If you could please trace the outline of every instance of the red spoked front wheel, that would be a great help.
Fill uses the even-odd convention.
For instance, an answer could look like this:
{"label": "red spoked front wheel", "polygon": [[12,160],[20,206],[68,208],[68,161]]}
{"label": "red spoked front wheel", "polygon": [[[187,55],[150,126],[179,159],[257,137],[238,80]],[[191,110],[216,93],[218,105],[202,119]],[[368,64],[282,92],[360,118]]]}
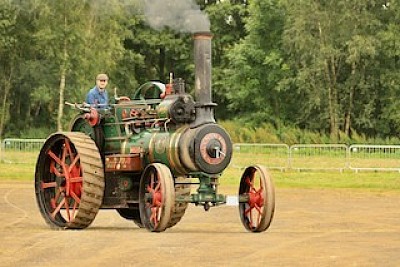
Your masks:
{"label": "red spoked front wheel", "polygon": [[239,193],[239,197],[240,201],[239,206],[240,217],[244,226],[248,231],[255,232],[263,232],[269,227],[273,218],[275,206],[275,197],[274,186],[270,176],[265,167],[258,165],[247,167],[241,178]]}
{"label": "red spoked front wheel", "polygon": [[47,139],[40,152],[36,167],[35,180],[35,187],[36,199],[41,213],[47,224],[54,228],[84,228],[90,225],[94,219],[101,205],[104,192],[104,175],[102,163],[97,147],[90,137],[82,133],[74,132],[70,133],[58,133],[51,136]]}
{"label": "red spoked front wheel", "polygon": [[166,165],[159,163],[154,163],[147,166],[141,177],[139,195],[139,202],[141,221],[148,230],[154,232],[161,232],[168,228],[175,202],[175,192],[173,178],[169,169]]}

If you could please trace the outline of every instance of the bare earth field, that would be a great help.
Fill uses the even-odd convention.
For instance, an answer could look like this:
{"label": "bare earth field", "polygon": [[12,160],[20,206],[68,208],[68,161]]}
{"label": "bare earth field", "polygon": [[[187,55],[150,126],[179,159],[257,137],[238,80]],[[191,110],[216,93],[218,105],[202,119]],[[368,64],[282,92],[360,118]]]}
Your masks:
{"label": "bare earth field", "polygon": [[151,233],[122,218],[113,210],[100,210],[93,224],[85,230],[54,231],[49,229],[42,218],[35,202],[33,184],[17,182],[0,182],[0,266],[191,266],[400,266],[400,193],[382,193],[348,190],[276,189],[276,208],[275,217],[269,230],[260,234],[246,232],[240,221],[237,207],[223,206],[213,208],[207,213],[201,207],[190,206],[179,224],[163,233]]}

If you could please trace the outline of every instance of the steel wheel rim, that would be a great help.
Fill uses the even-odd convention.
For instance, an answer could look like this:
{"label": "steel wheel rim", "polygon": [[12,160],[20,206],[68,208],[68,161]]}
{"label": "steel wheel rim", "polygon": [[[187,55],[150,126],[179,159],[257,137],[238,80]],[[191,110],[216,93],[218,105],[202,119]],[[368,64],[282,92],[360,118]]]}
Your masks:
{"label": "steel wheel rim", "polygon": [[67,132],[53,134],[47,139],[40,152],[36,166],[35,179],[35,193],[38,206],[42,216],[50,227],[55,229],[66,228],[83,229],[90,225],[93,221],[102,203],[104,192],[104,174],[102,162],[97,148],[92,139],[83,133],[74,132]]}
{"label": "steel wheel rim", "polygon": [[140,214],[142,222],[149,231],[156,232],[164,231],[168,226],[171,216],[174,203],[175,195],[172,175],[169,169],[164,164],[156,163],[148,166],[142,175],[140,189]]}
{"label": "steel wheel rim", "polygon": [[42,199],[42,203],[49,217],[56,225],[65,226],[73,221],[79,209],[79,205],[81,200],[83,182],[82,173],[82,167],[80,164],[80,157],[75,148],[70,142],[68,138],[58,139],[49,149],[48,148],[45,166],[48,166],[48,175],[43,174],[40,184],[40,188]]}
{"label": "steel wheel rim", "polygon": [[239,203],[239,210],[242,223],[247,230],[253,232],[260,232],[264,231],[269,227],[273,217],[275,205],[274,187],[267,171],[262,167],[257,165],[248,167],[243,174],[240,184],[239,194],[246,197],[247,201]]}

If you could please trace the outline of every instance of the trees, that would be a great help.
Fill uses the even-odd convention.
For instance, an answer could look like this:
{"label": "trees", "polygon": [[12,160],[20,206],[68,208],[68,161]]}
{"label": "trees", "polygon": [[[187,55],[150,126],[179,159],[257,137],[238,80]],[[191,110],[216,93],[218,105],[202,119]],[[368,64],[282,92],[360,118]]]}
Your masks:
{"label": "trees", "polygon": [[[57,126],[58,131],[62,129],[62,120],[64,113],[64,102],[65,96],[71,98],[83,95],[81,90],[65,93],[66,88],[71,91],[81,84],[85,84],[89,81],[93,82],[96,73],[102,72],[111,73],[116,67],[118,61],[124,56],[124,52],[121,40],[125,37],[122,30],[117,20],[121,17],[122,7],[118,6],[116,1],[108,1],[101,4],[101,8],[98,6],[101,2],[93,1],[66,0],[60,1],[52,1],[42,0],[42,5],[40,9],[38,18],[35,22],[37,31],[35,35],[38,45],[42,47],[41,53],[42,61],[47,63],[53,69],[52,78],[53,81],[58,81],[58,93]],[[66,84],[69,79],[70,85]],[[85,77],[86,82],[81,78]]]}
{"label": "trees", "polygon": [[18,61],[17,56],[18,55],[15,50],[17,45],[18,40],[16,34],[17,11],[8,1],[0,1],[0,59],[1,57],[0,66],[0,95],[2,96],[2,100],[0,104],[0,136],[2,136],[5,125],[9,119],[10,94],[12,83],[15,78],[16,72],[16,66]]}
{"label": "trees", "polygon": [[291,67],[295,70],[294,81],[298,89],[303,95],[301,106],[304,113],[299,122],[303,127],[316,129],[328,129],[332,137],[339,137],[339,131],[343,131],[347,135],[351,134],[351,129],[366,131],[375,127],[374,117],[378,116],[376,107],[379,96],[376,92],[379,86],[379,73],[373,71],[379,66],[377,58],[380,42],[376,35],[383,27],[375,14],[382,6],[374,1],[318,1],[308,0],[299,2],[293,1],[284,1],[288,16],[285,23],[284,40],[284,45],[287,50]]}
{"label": "trees", "polygon": [[[125,49],[123,41],[131,33],[120,25],[132,22],[132,14],[127,14],[129,10],[126,5],[121,6],[118,1],[58,1],[38,0],[19,3],[21,2],[6,1],[15,11],[14,35],[5,34],[3,38],[13,38],[15,45],[10,46],[9,50],[4,52],[8,57],[1,57],[0,61],[6,70],[13,70],[9,66],[12,62],[15,66],[14,75],[11,81],[11,101],[6,97],[0,101],[7,104],[3,110],[5,115],[12,109],[11,115],[19,118],[11,123],[5,124],[6,119],[1,119],[0,124],[5,126],[5,130],[16,136],[27,129],[44,127],[46,131],[61,130],[64,124],[69,123],[70,112],[64,113],[64,104],[65,100],[72,102],[82,102],[87,91],[94,83],[94,77],[101,72],[109,73],[114,85],[130,86],[136,87],[138,83],[132,70],[136,64],[140,64],[140,56],[133,52]],[[118,67],[121,63],[128,66],[124,69]],[[12,14],[5,9],[1,9],[8,15]],[[1,15],[1,19],[6,19],[5,15]],[[14,61],[8,60],[12,56]]]}
{"label": "trees", "polygon": [[[37,31],[35,35],[38,45],[42,47],[41,54],[41,60],[54,69],[53,76],[54,81],[58,81],[58,97],[57,120],[57,127],[58,131],[62,131],[62,121],[64,110],[64,100],[65,96],[66,80],[72,70],[74,60],[79,61],[80,58],[76,56],[81,49],[80,48],[85,46],[85,32],[83,26],[88,25],[88,19],[86,19],[86,10],[88,7],[85,2],[79,1],[70,1],[65,0],[61,1],[42,1],[38,11],[39,15],[37,20],[35,20]],[[57,99],[55,96],[53,99]]]}
{"label": "trees", "polygon": [[398,13],[394,14],[398,1],[388,3],[379,1],[317,1],[313,0],[287,1],[254,0],[249,2],[249,17],[246,21],[247,36],[228,52],[229,59],[225,76],[230,79],[225,83],[229,109],[257,125],[266,121],[278,127],[280,123],[314,131],[329,132],[334,141],[342,134],[350,136],[352,132],[365,134],[369,136],[389,136],[398,132],[399,117],[397,113],[398,78],[398,27],[393,26],[398,22]]}
{"label": "trees", "polygon": [[[166,2],[159,0],[149,1],[137,0],[125,1],[115,0],[53,1],[47,0],[25,1],[0,0],[0,138],[5,135],[18,136],[20,132],[41,127],[43,133],[63,128],[73,114],[68,109],[64,110],[64,101],[81,102],[89,88],[93,85],[96,74],[106,72],[111,77],[110,88],[117,87],[119,95],[130,95],[142,83],[149,80],[169,81],[169,71],[186,80],[188,91],[192,89],[194,77],[194,65],[192,55],[192,36],[181,29],[172,29],[179,24],[159,20],[166,11],[161,8],[180,3],[186,4],[172,10],[179,17],[185,5],[193,8],[203,18],[209,18],[213,35],[213,74],[212,81],[214,102],[219,103],[215,114],[218,119],[240,119],[254,126],[269,124],[281,129],[293,127],[330,134],[336,141],[338,136],[359,133],[372,137],[397,135],[400,129],[400,117],[397,111],[400,88],[399,75],[400,43],[398,26],[400,22],[399,0],[387,1],[305,0],[300,1],[278,0],[244,0],[216,1],[191,0]],[[143,7],[157,2],[149,17],[144,18]],[[149,25],[157,25],[158,30],[152,29]]]}
{"label": "trees", "polygon": [[213,101],[217,103],[218,105],[215,113],[217,118],[225,119],[230,117],[227,111],[229,102],[229,97],[231,90],[229,83],[230,77],[226,75],[226,69],[229,69],[231,61],[229,60],[228,55],[234,46],[237,43],[246,36],[245,24],[245,20],[248,16],[248,7],[246,1],[224,1],[211,4],[210,2],[205,8],[211,22],[211,31],[214,36],[213,41],[213,63],[212,81],[213,89]]}
{"label": "trees", "polygon": [[376,36],[380,41],[380,48],[376,58],[379,59],[376,69],[379,69],[380,98],[377,105],[380,112],[378,113],[376,125],[376,131],[385,136],[399,136],[400,128],[400,114],[398,110],[400,103],[399,97],[400,93],[400,84],[399,80],[400,74],[400,30],[398,26],[400,23],[400,14],[398,11],[400,7],[400,1],[390,1],[390,3],[381,8],[377,14],[382,24],[385,25],[384,29],[378,32]]}
{"label": "trees", "polygon": [[246,21],[246,29],[247,33],[246,37],[239,41],[228,53],[230,67],[225,71],[226,85],[228,89],[226,96],[230,100],[229,108],[240,116],[245,117],[257,124],[265,122],[272,123],[277,126],[283,115],[282,105],[284,105],[284,99],[281,95],[278,84],[286,71],[286,66],[283,60],[281,48],[281,38],[283,27],[284,13],[278,1],[251,1],[249,7],[249,15]]}

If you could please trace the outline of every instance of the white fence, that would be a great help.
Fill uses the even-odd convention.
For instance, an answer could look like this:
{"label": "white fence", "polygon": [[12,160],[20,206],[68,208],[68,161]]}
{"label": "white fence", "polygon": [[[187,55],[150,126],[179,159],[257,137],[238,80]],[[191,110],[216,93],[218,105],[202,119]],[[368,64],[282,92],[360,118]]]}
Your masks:
{"label": "white fence", "polygon": [[285,144],[251,144],[237,143],[233,145],[233,156],[231,164],[233,167],[242,168],[249,165],[257,163],[262,164],[266,166],[271,169],[277,169],[282,170],[290,168],[290,147]]}
{"label": "white fence", "polygon": [[348,165],[349,169],[356,171],[368,170],[377,171],[400,171],[400,145],[351,145],[348,149],[349,156],[348,159]]}
{"label": "white fence", "polygon": [[19,139],[7,138],[2,141],[0,147],[0,162],[11,163],[32,163],[36,162],[37,157],[40,150],[46,139]]}
{"label": "white fence", "polygon": [[[342,144],[297,144],[290,146],[283,144],[253,144],[235,143],[233,146],[233,157],[230,165],[236,168],[243,168],[251,164],[262,164],[271,169],[286,170],[311,171],[318,170],[333,170],[338,171],[351,170],[356,172],[361,171],[396,171],[400,172],[400,145],[353,145],[349,146]],[[46,139],[4,139],[0,144],[0,162],[11,163],[34,163],[43,144]]]}
{"label": "white fence", "polygon": [[337,170],[342,171],[348,167],[348,147],[343,144],[297,144],[290,147],[290,163],[289,168],[297,170]]}
{"label": "white fence", "polygon": [[361,171],[396,171],[400,172],[400,145],[353,145],[349,146],[342,144],[297,144],[290,146],[283,144],[234,144],[234,151],[231,166],[238,168],[243,168],[251,164],[257,163],[262,164],[271,169],[307,171],[320,170],[333,170],[338,171],[351,170],[356,172]]}

